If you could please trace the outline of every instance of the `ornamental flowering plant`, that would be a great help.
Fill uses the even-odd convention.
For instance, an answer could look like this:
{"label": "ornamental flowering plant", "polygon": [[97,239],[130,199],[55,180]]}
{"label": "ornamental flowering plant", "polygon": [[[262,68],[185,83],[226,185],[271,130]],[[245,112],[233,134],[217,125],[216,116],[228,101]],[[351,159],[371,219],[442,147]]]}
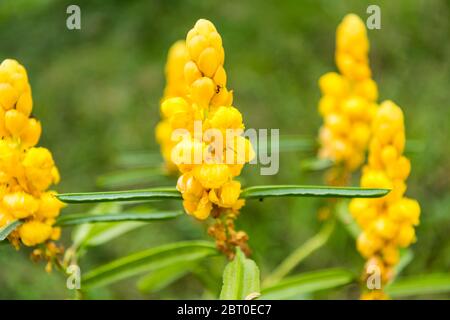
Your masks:
{"label": "ornamental flowering plant", "polygon": [[[272,10],[255,9],[273,29],[273,35],[252,18],[255,27],[241,28],[239,14],[233,15],[236,26],[213,13],[185,17],[179,12],[166,11],[174,20],[140,18],[148,8],[139,2],[130,7],[133,19],[118,22],[121,30],[109,31],[107,43],[89,41],[95,34],[97,20],[90,13],[96,5],[79,6],[87,17],[67,40],[85,46],[43,68],[31,59],[10,52],[24,64],[7,57],[0,65],[0,261],[14,276],[16,259],[22,259],[20,264],[44,277],[57,297],[80,299],[117,298],[186,299],[313,299],[317,298],[386,299],[446,294],[450,287],[450,277],[444,272],[424,272],[426,264],[445,265],[445,261],[422,258],[421,245],[431,245],[422,228],[427,228],[428,201],[420,195],[417,177],[424,170],[417,164],[424,142],[415,139],[412,106],[416,104],[393,86],[395,78],[405,79],[395,66],[396,57],[379,38],[361,10],[336,11],[334,21],[323,19],[322,27],[313,28],[302,18],[295,28],[312,34],[292,38],[286,30],[296,10],[280,9],[284,18],[280,22]],[[59,77],[60,68],[70,68],[72,76]],[[90,181],[94,175],[98,176],[94,192]],[[394,56],[384,64],[384,51]],[[167,4],[161,4],[159,13],[163,17]]]}

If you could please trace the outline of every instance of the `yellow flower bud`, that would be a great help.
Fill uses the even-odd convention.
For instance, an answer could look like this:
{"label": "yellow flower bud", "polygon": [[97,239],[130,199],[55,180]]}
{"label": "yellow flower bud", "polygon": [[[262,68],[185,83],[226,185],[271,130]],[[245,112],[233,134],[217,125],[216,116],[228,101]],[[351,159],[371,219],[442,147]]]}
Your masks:
{"label": "yellow flower bud", "polygon": [[12,110],[8,110],[5,114],[5,125],[6,129],[10,132],[11,135],[16,137],[20,135],[28,124],[28,118],[22,113],[14,109],[10,109]]}
{"label": "yellow flower bud", "polygon": [[0,107],[1,107],[5,110],[9,110],[13,108],[16,103],[18,98],[19,98],[17,90],[10,84],[8,83],[0,83]]}
{"label": "yellow flower bud", "polygon": [[50,238],[52,234],[52,227],[42,222],[32,220],[34,221],[25,222],[25,223],[19,227],[19,234],[22,241],[24,245],[29,246],[33,246],[43,242]]}
{"label": "yellow flower bud", "polygon": [[22,93],[19,98],[16,105],[16,110],[20,111],[22,113],[26,116],[30,116],[32,109],[33,104],[31,92],[29,91],[25,91],[27,92]]}
{"label": "yellow flower bud", "polygon": [[6,194],[3,198],[3,205],[6,210],[13,216],[17,219],[22,219],[34,214],[38,209],[38,201],[32,196],[24,192],[16,192],[14,193]]}
{"label": "yellow flower bud", "polygon": [[218,57],[217,53],[215,49],[211,47],[208,47],[202,51],[198,59],[198,65],[201,72],[207,77],[212,78],[216,71],[219,64]]}
{"label": "yellow flower bud", "polygon": [[46,192],[41,195],[39,201],[39,208],[37,212],[38,216],[43,219],[48,218],[55,218],[59,215],[60,209],[65,205],[55,197],[55,192],[49,191],[51,192]]}
{"label": "yellow flower bud", "polygon": [[35,146],[38,142],[40,138],[42,130],[40,122],[33,118],[29,118],[31,119],[28,119],[28,123],[25,128],[22,132],[20,136],[22,144],[25,147],[31,147]]}
{"label": "yellow flower bud", "polygon": [[338,97],[344,96],[348,93],[349,85],[345,78],[334,72],[329,72],[322,76],[319,80],[319,86],[321,90],[323,95],[328,95]]}
{"label": "yellow flower bud", "polygon": [[51,184],[56,182],[52,171],[54,167],[54,162],[51,154],[49,150],[45,148],[40,147],[38,148],[30,148],[26,153],[23,161],[22,162],[28,182],[34,188],[39,191],[42,191],[48,188]]}
{"label": "yellow flower bud", "polygon": [[208,164],[206,163],[199,166],[196,166],[194,170],[194,175],[196,179],[200,182],[203,187],[208,189],[217,188],[221,186],[231,178],[231,173],[229,167],[225,164]]}
{"label": "yellow flower bud", "polygon": [[192,83],[191,88],[191,98],[195,101],[196,101],[201,105],[199,106],[204,106],[208,105],[215,92],[215,87],[214,83],[211,79],[206,77],[202,77],[202,78],[196,80]]}

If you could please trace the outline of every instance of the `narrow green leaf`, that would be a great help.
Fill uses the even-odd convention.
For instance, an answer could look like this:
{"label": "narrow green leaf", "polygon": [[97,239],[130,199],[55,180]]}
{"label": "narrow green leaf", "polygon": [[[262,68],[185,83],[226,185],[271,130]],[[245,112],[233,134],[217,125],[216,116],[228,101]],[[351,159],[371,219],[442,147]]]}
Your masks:
{"label": "narrow green leaf", "polygon": [[293,135],[282,135],[281,137],[280,135],[279,146],[279,150],[280,152],[303,151],[313,151],[317,143],[315,138],[310,138],[301,136]]}
{"label": "narrow green leaf", "polygon": [[216,255],[217,251],[214,244],[206,241],[184,241],[186,242],[173,243],[141,251],[119,259],[99,267],[85,274],[82,278],[82,290],[109,284],[143,273],[148,272],[173,265],[186,263],[204,258],[208,256]]}
{"label": "narrow green leaf", "polygon": [[[81,245],[90,234],[95,225],[96,224],[85,224],[83,225],[78,225],[73,228],[72,233],[72,240],[73,242],[72,246],[76,248],[80,247]],[[115,202],[106,202],[104,203],[100,203],[95,205],[89,212],[93,214],[105,214],[111,212],[120,212],[122,209],[122,204]]]}
{"label": "narrow green leaf", "polygon": [[334,211],[337,218],[345,228],[351,236],[356,240],[361,232],[361,231],[360,227],[358,225],[355,220],[350,213],[348,208],[349,206],[349,201],[342,200],[337,203]]}
{"label": "narrow green leaf", "polygon": [[120,154],[115,157],[114,162],[117,166],[122,167],[145,167],[153,164],[156,165],[160,165],[162,161],[161,155],[159,151],[139,150],[141,151],[131,151],[125,152]]}
{"label": "narrow green leaf", "polygon": [[401,249],[400,252],[400,259],[397,265],[395,265],[394,270],[394,275],[393,280],[394,282],[396,278],[413,259],[414,258],[414,254],[412,250],[409,248],[405,248],[407,249]]}
{"label": "narrow green leaf", "polygon": [[112,172],[102,175],[97,178],[97,184],[99,187],[112,189],[113,188],[118,188],[154,183],[160,183],[165,180],[166,180],[166,176],[163,171],[161,167],[151,167],[149,168],[135,168]]}
{"label": "narrow green leaf", "polygon": [[306,258],[311,254],[323,246],[328,240],[334,229],[334,220],[323,225],[320,231],[315,235],[302,244],[280,263],[268,277],[264,280],[263,285],[272,285],[278,282],[288,274],[302,261]]}
{"label": "narrow green leaf", "polygon": [[220,300],[243,300],[251,294],[258,293],[260,292],[260,274],[259,269],[254,261],[246,258],[243,252],[238,248],[236,251],[236,255],[233,261],[229,262],[225,268],[223,276],[223,284],[220,296]]}
{"label": "narrow green leaf", "polygon": [[[293,185],[265,185],[245,188],[240,197],[250,199],[257,198],[293,196],[302,197],[341,197],[352,198],[361,197],[365,198],[382,197],[391,191],[387,189],[373,189],[367,188],[345,187],[311,186]],[[68,203],[83,203],[98,202],[119,201],[154,200],[177,199],[182,199],[180,193],[174,188],[166,187],[168,188],[155,188],[139,190],[116,191],[106,192],[76,193],[57,194],[57,197],[62,201]]]}
{"label": "narrow green leaf", "polygon": [[60,226],[65,226],[83,224],[87,223],[110,222],[137,221],[144,221],[148,222],[153,221],[173,219],[182,215],[182,211],[162,211],[160,212],[149,212],[145,213],[139,212],[124,212],[104,214],[96,214],[92,213],[84,214],[79,214],[61,215],[57,220],[56,224]]}
{"label": "narrow green leaf", "polygon": [[[101,245],[106,243],[124,234],[143,226],[148,224],[145,222],[130,221],[128,222],[119,222],[105,223],[91,224],[87,226],[92,226],[88,234],[80,245],[83,247],[92,247]],[[85,224],[81,226],[86,226]]]}
{"label": "narrow green leaf", "polygon": [[450,292],[450,274],[430,274],[426,275],[423,275],[397,279],[391,284],[386,287],[386,292],[391,296],[395,298],[419,295],[434,294]]}
{"label": "narrow green leaf", "polygon": [[345,187],[310,186],[294,185],[265,185],[263,186],[256,186],[247,188],[241,193],[241,197],[247,199],[256,198],[279,197],[291,196],[302,197],[329,197],[366,198],[381,197],[389,193],[390,190],[386,189],[373,189],[367,188]]}
{"label": "narrow green leaf", "polygon": [[328,270],[323,270],[304,273],[284,279],[277,284],[263,289],[262,292],[261,299],[273,300],[278,299],[290,299],[298,297],[298,296],[319,291],[333,288],[347,284],[353,281],[354,277],[352,273],[344,269],[326,269]]}
{"label": "narrow green leaf", "polygon": [[14,231],[18,226],[22,224],[22,221],[18,220],[15,220],[8,223],[2,227],[0,229],[0,241],[2,241],[6,239],[10,233]]}
{"label": "narrow green leaf", "polygon": [[163,289],[184,276],[190,272],[192,268],[192,264],[186,263],[180,263],[156,270],[143,277],[138,281],[137,286],[140,291],[147,294],[154,293]]}
{"label": "narrow green leaf", "polygon": [[311,159],[307,159],[301,162],[301,169],[304,171],[322,171],[328,169],[332,167],[334,163],[331,159],[325,159],[313,158]]}
{"label": "narrow green leaf", "polygon": [[68,203],[90,203],[99,202],[122,201],[151,200],[177,199],[181,199],[181,194],[174,188],[168,187],[166,188],[155,188],[139,190],[118,191],[104,192],[78,193],[74,193],[58,194],[57,197],[62,201]]}

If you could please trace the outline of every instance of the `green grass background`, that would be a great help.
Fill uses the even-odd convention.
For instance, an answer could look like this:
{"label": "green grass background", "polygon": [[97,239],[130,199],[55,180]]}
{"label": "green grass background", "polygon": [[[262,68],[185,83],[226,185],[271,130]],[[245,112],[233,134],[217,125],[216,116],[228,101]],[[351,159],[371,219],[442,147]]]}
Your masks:
{"label": "green grass background", "polygon": [[[416,257],[402,275],[413,275],[450,271],[450,154],[449,149],[450,125],[449,93],[450,1],[312,1],[103,1],[1,0],[0,5],[0,59],[15,58],[27,67],[32,87],[35,105],[33,114],[43,122],[43,133],[40,145],[51,148],[63,179],[57,188],[58,192],[96,191],[96,176],[115,170],[114,157],[120,153],[132,150],[158,150],[154,138],[154,127],[159,118],[159,102],[164,85],[163,69],[168,48],[175,40],[182,39],[198,18],[207,18],[214,22],[222,36],[225,49],[229,88],[235,91],[234,105],[241,109],[248,128],[280,128],[281,134],[298,134],[315,138],[321,120],[316,110],[320,95],[316,81],[325,72],[335,70],[333,58],[336,26],[346,13],[354,12],[365,18],[368,4],[379,4],[382,12],[382,29],[368,31],[371,45],[370,60],[374,76],[379,86],[380,100],[392,99],[404,109],[408,139],[421,140],[423,148],[411,156],[412,168],[407,195],[419,199],[422,207],[421,224],[417,230],[418,242],[412,246]],[[265,276],[289,253],[319,230],[316,211],[320,201],[304,199],[267,199],[263,204],[251,201],[243,210],[238,225],[249,233],[253,256]],[[35,265],[28,259],[29,249],[17,251],[4,245],[0,249],[0,298],[28,299],[33,298],[67,298],[73,295],[65,289],[65,279],[56,272],[46,275],[43,264]],[[82,271],[134,251],[177,240],[207,238],[203,225],[185,216],[176,221],[151,224],[90,251],[81,263]],[[363,263],[346,231],[339,227],[329,244],[303,262],[294,272],[341,266],[359,272]],[[199,280],[192,276],[187,276],[158,294],[140,295],[131,279],[93,292],[90,298],[201,298],[203,293]],[[297,153],[282,153],[279,174],[275,176],[259,176],[257,167],[247,167],[243,177],[246,184],[323,184],[321,173],[305,174],[300,171],[300,161],[313,154]],[[82,30],[73,32],[66,28],[66,9],[69,4],[79,4],[82,14]],[[324,298],[357,298],[359,288],[352,286],[317,296]],[[82,211],[90,206],[71,206],[63,212]],[[210,272],[220,276],[222,263],[221,259]],[[62,243],[70,244],[70,230],[65,230]]]}

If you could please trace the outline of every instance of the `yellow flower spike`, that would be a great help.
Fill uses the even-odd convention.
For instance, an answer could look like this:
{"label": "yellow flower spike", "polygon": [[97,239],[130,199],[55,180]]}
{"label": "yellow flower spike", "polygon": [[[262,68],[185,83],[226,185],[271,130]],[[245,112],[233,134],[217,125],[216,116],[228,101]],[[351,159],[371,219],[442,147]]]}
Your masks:
{"label": "yellow flower spike", "polygon": [[[233,222],[244,203],[240,198],[240,183],[232,179],[239,175],[245,163],[254,158],[255,153],[249,140],[239,136],[243,133],[244,125],[242,115],[237,108],[231,106],[233,99],[233,92],[227,88],[227,75],[223,64],[225,56],[221,37],[212,23],[201,18],[187,34],[185,45],[187,60],[181,68],[176,61],[174,46],[170,49],[166,68],[173,74],[183,73],[187,90],[176,96],[165,96],[161,104],[162,121],[157,126],[156,133],[166,164],[173,163],[181,174],[176,187],[182,194],[185,211],[200,220],[206,220],[210,215],[217,220],[210,233],[215,237],[218,248],[231,258],[234,254],[234,249],[237,245],[248,254],[247,237],[245,233],[235,231]],[[172,141],[171,136],[176,129],[185,129],[191,136],[182,136],[179,141]],[[200,121],[202,132],[194,132],[194,121]],[[218,132],[223,134],[221,145],[214,135]],[[166,70],[167,86],[170,85],[169,74]],[[180,43],[178,48],[179,52],[183,51]],[[225,133],[234,133],[228,138]],[[194,154],[201,155],[194,158]]]}
{"label": "yellow flower spike", "polygon": [[60,228],[52,228],[63,205],[54,195],[56,193],[45,191],[50,185],[59,181],[59,174],[49,149],[33,147],[38,143],[42,130],[40,122],[30,116],[33,106],[31,90],[25,68],[15,60],[7,59],[0,64],[0,133],[1,137],[0,144],[0,194],[1,198],[0,207],[0,227],[15,219],[25,220],[23,224],[8,237],[12,245],[18,248],[21,242],[27,246],[33,246],[49,240],[56,240],[60,235]]}
{"label": "yellow flower spike", "polygon": [[[420,208],[418,201],[404,197],[406,189],[406,181],[411,169],[410,161],[402,155],[404,147],[404,132],[403,113],[401,109],[391,101],[385,101],[380,106],[373,120],[372,128],[373,134],[369,149],[369,160],[362,173],[361,182],[361,187],[388,188],[392,189],[388,195],[379,199],[353,199],[350,203],[349,209],[362,230],[357,242],[358,251],[367,259],[377,259],[385,270],[391,270],[399,262],[399,249],[407,247],[416,240],[414,226],[419,224]],[[393,273],[387,271],[383,281],[384,286],[389,280]],[[402,141],[396,142],[397,137],[401,137]]]}
{"label": "yellow flower spike", "polygon": [[320,100],[318,106],[319,112],[324,119],[324,123],[320,131],[319,140],[321,147],[318,153],[319,157],[333,160],[334,166],[327,174],[329,184],[336,185],[345,185],[352,172],[359,168],[364,161],[365,155],[370,137],[370,129],[373,116],[377,108],[376,101],[378,97],[378,91],[376,83],[371,78],[368,55],[369,45],[365,25],[359,17],[353,14],[348,14],[338,26],[336,34],[336,62],[339,72],[328,72],[319,79],[319,86],[323,96]]}

